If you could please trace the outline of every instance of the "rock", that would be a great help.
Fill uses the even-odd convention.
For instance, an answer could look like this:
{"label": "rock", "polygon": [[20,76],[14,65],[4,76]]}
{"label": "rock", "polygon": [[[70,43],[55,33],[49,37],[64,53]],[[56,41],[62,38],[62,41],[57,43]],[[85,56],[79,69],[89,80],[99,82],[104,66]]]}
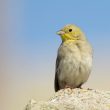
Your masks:
{"label": "rock", "polygon": [[37,102],[33,100],[30,101],[27,105],[25,109],[26,110],[110,110],[110,91],[105,91],[93,90],[81,89],[75,88],[77,89],[71,89],[67,88],[69,89],[64,89],[57,92],[47,101],[45,102],[41,101],[43,102]]}

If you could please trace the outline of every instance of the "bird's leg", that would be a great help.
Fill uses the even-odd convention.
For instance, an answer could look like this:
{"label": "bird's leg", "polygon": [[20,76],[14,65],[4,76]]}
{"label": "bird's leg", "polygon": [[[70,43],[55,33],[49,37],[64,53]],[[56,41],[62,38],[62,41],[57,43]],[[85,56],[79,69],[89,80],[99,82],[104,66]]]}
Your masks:
{"label": "bird's leg", "polygon": [[75,88],[75,87],[67,85],[65,85],[65,89],[66,88],[72,89],[71,90]]}
{"label": "bird's leg", "polygon": [[67,85],[65,85],[65,88],[70,88],[71,90],[71,86]]}

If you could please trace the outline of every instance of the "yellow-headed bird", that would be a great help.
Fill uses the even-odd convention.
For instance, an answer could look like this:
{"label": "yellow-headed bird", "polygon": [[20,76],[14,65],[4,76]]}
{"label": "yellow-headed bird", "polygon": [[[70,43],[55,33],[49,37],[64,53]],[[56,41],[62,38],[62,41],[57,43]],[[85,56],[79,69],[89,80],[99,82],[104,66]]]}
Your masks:
{"label": "yellow-headed bird", "polygon": [[65,26],[62,29],[56,33],[61,36],[62,42],[58,50],[58,55],[56,61],[55,81],[54,83],[55,87],[55,91],[57,91],[61,89],[68,88],[80,88],[82,84],[86,82],[88,78],[91,71],[92,65],[92,49],[91,45],[90,45],[82,31],[81,32],[80,28],[74,25],[70,24],[69,24]]}

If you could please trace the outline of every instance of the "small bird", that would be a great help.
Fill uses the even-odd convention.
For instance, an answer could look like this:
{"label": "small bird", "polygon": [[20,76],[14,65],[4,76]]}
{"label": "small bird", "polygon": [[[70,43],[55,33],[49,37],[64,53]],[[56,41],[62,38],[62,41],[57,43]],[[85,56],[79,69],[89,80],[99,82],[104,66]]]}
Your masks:
{"label": "small bird", "polygon": [[58,53],[56,61],[56,67],[55,74],[54,87],[56,92],[61,89],[68,88],[74,89],[75,88],[81,88],[81,85],[87,81],[89,76],[91,72],[92,66],[92,48],[85,36],[83,32],[80,29],[80,28],[74,25],[70,24],[69,24],[65,26],[62,29],[56,33],[61,36],[62,42],[58,50]]}

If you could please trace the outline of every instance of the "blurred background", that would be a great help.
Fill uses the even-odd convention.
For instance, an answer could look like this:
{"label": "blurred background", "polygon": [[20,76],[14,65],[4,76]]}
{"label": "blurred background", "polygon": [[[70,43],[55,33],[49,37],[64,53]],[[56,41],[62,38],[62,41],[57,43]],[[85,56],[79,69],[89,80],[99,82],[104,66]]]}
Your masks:
{"label": "blurred background", "polygon": [[88,82],[83,86],[86,88],[90,88],[104,90],[110,90],[109,84],[110,82],[110,5],[109,7],[110,1],[108,0],[94,0],[90,1],[86,0],[80,1],[82,0],[70,0],[66,1],[62,0],[54,0],[56,1],[49,0],[43,1],[45,0],[0,0],[0,110],[23,110],[28,101],[33,98],[38,101],[43,100],[47,100],[54,92],[54,86],[53,88],[55,69],[55,62],[58,48],[61,42],[60,37],[56,35],[56,31],[58,30],[66,24],[72,23],[77,25],[82,28],[82,29],[86,34],[94,49],[94,56],[93,69],[92,73],[89,78]]}

